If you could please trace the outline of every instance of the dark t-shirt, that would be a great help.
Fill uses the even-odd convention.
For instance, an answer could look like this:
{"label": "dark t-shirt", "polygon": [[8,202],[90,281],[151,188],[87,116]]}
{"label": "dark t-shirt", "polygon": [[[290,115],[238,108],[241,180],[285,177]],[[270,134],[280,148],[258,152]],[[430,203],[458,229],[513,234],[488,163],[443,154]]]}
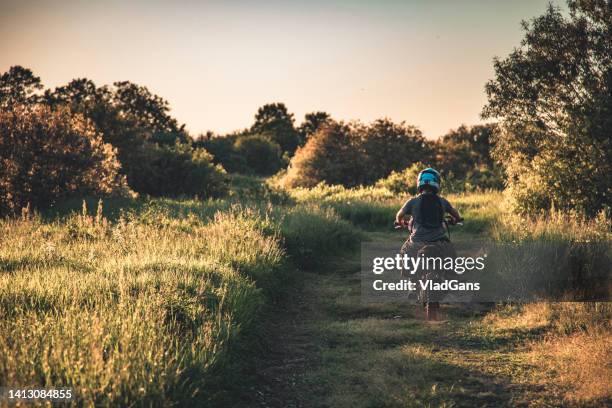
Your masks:
{"label": "dark t-shirt", "polygon": [[[419,224],[418,220],[422,219],[421,212],[422,194],[407,201],[400,210],[400,215],[406,216],[408,215],[412,216],[412,228],[410,238],[411,242],[431,242],[438,241],[445,238],[446,235],[444,227],[442,223],[437,227],[431,228]],[[440,196],[440,202],[445,213],[450,212],[454,209],[449,202]]]}

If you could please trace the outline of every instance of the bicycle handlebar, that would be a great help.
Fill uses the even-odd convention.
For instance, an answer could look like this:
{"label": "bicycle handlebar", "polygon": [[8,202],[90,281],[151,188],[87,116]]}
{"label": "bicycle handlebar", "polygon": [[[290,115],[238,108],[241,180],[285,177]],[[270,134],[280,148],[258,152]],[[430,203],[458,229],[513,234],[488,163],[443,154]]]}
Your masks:
{"label": "bicycle handlebar", "polygon": [[[455,221],[451,216],[448,216],[444,217],[444,223],[448,226],[462,226],[464,225],[463,221],[465,220],[462,218],[456,222]],[[394,229],[397,230],[406,228],[410,228],[407,222],[400,223],[394,222]]]}

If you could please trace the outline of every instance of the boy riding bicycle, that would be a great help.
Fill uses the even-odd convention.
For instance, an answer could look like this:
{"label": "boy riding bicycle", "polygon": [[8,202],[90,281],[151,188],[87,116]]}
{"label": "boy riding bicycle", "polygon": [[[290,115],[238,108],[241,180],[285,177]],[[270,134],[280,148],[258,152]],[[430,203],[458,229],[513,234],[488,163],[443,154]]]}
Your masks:
{"label": "boy riding bicycle", "polygon": [[[440,174],[432,168],[427,168],[419,173],[417,180],[417,190],[419,195],[407,201],[396,214],[396,225],[407,227],[410,231],[410,235],[401,248],[401,255],[406,254],[411,257],[422,255],[429,257],[455,257],[455,252],[446,233],[444,216],[447,212],[451,217],[450,223],[455,224],[463,220],[457,210],[445,199],[438,195],[441,182]],[[419,299],[425,304],[427,319],[437,319],[437,311],[439,306],[438,299],[429,293],[420,293]],[[426,274],[423,278],[440,279],[442,274],[433,271]]]}

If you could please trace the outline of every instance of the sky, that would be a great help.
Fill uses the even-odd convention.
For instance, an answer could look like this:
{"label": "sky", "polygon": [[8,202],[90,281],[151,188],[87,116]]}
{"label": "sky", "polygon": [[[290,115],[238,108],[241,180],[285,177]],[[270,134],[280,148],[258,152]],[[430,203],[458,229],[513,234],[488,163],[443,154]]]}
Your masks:
{"label": "sky", "polygon": [[493,75],[493,57],[506,57],[524,36],[519,22],[543,14],[549,0],[373,1],[323,0],[297,1],[186,1],[106,1],[78,0],[66,1],[0,0],[0,72],[5,72],[12,64],[31,68],[47,87],[61,86],[74,78],[88,77],[98,85],[127,80],[143,85],[169,101],[173,114],[193,135],[210,130],[222,133],[251,126],[256,109],[266,103],[284,102],[300,124],[305,113],[322,110],[341,120],[357,119],[367,122],[384,117],[418,126],[427,138],[435,138],[462,124],[472,125],[481,122],[479,115],[486,100],[484,85]]}

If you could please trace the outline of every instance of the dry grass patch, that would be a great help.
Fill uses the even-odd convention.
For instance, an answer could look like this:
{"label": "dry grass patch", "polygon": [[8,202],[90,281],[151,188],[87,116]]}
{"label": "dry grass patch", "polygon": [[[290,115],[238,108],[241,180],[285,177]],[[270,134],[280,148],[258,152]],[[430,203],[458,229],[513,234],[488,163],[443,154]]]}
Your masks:
{"label": "dry grass patch", "polygon": [[564,397],[568,402],[579,403],[597,403],[607,401],[608,403],[612,401],[612,338],[608,330],[600,330],[593,332],[577,333],[569,336],[551,337],[541,342],[533,343],[530,355],[534,362],[547,370],[550,377],[546,380],[562,386],[565,390]]}

